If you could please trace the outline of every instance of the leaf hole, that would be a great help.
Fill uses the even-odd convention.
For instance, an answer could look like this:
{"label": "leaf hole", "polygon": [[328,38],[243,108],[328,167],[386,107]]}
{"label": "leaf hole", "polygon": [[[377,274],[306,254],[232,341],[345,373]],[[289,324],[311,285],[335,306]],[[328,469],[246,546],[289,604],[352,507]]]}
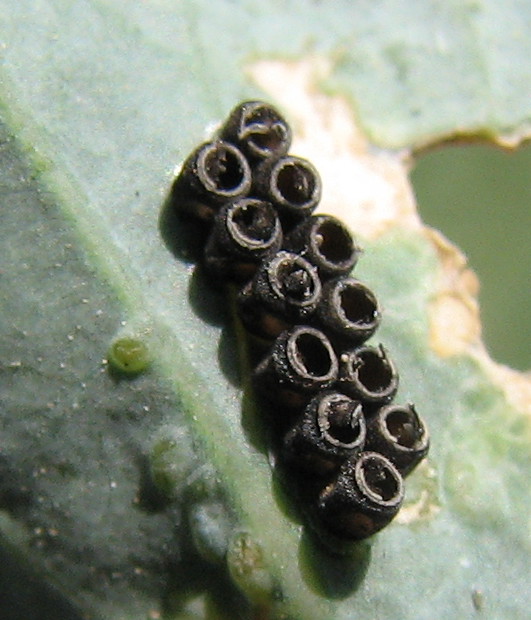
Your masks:
{"label": "leaf hole", "polygon": [[531,245],[528,240],[531,226],[531,144],[510,152],[482,144],[453,144],[419,155],[411,176],[421,215],[426,223],[442,232],[465,253],[481,284],[479,295],[483,338],[490,352],[497,361],[525,371],[531,367],[531,347],[522,345],[522,335],[528,331],[531,300],[529,293],[529,266],[531,262]]}

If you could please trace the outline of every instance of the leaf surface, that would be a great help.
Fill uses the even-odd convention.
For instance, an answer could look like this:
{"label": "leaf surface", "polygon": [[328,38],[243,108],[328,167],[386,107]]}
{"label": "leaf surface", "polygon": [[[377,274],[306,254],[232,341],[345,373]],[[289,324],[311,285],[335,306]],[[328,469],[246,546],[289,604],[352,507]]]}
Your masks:
{"label": "leaf surface", "polygon": [[[2,36],[0,170],[2,257],[0,506],[2,540],[11,571],[0,584],[6,611],[28,618],[28,588],[16,588],[21,570],[27,583],[42,582],[41,604],[55,618],[61,605],[75,618],[135,619],[194,613],[203,617],[267,617],[311,619],[473,617],[481,607],[488,617],[526,618],[529,602],[525,581],[529,565],[529,420],[492,376],[513,376],[489,363],[481,350],[470,275],[454,250],[425,232],[416,215],[402,152],[374,150],[366,136],[382,146],[414,147],[440,135],[462,131],[517,138],[528,130],[530,107],[525,3],[453,3],[397,2],[371,3],[249,2],[142,3],[3,0],[0,21]],[[175,166],[240,99],[267,96],[284,109],[297,134],[293,151],[311,160],[322,173],[325,191],[321,210],[341,216],[362,239],[366,250],[356,274],[375,290],[384,307],[384,322],[376,337],[389,348],[402,374],[399,402],[414,401],[427,421],[434,441],[429,461],[407,480],[407,504],[396,522],[349,558],[333,557],[314,540],[270,468],[265,433],[241,374],[237,340],[225,296],[209,286],[187,252],[186,235],[165,203]],[[110,344],[121,338],[134,338],[146,345],[151,361],[146,371],[127,377],[111,372],[105,362]],[[249,574],[237,575],[243,547],[254,557]]]}

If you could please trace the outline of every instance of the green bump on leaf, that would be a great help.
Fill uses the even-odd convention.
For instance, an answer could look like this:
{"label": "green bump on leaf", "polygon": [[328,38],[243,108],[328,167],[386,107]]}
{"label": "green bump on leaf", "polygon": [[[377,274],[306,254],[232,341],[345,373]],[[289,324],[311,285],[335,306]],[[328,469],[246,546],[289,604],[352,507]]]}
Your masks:
{"label": "green bump on leaf", "polygon": [[229,544],[227,555],[227,564],[230,576],[236,584],[254,604],[267,604],[271,602],[274,585],[272,577],[265,564],[261,544],[247,532],[239,532],[234,535]]}
{"label": "green bump on leaf", "polygon": [[109,350],[107,358],[109,363],[114,370],[131,375],[135,375],[143,372],[150,366],[150,356],[148,348],[145,342],[132,337],[123,337],[113,342]]}
{"label": "green bump on leaf", "polygon": [[227,549],[229,536],[233,526],[231,518],[222,502],[212,501],[207,502],[199,502],[191,505],[188,509],[188,525],[190,534],[194,545],[199,555],[205,560],[210,563],[219,564],[223,562]]}
{"label": "green bump on leaf", "polygon": [[158,492],[164,496],[170,498],[174,496],[184,485],[190,473],[190,457],[189,450],[184,442],[186,438],[181,442],[173,438],[166,438],[158,441],[153,447],[150,456],[150,470],[151,478]]}

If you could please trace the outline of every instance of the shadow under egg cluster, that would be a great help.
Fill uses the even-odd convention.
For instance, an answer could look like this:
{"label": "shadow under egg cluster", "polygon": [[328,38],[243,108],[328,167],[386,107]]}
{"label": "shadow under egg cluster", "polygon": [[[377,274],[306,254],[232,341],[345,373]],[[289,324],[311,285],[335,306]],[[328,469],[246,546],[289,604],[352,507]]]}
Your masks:
{"label": "shadow under egg cluster", "polygon": [[345,225],[332,215],[312,215],[321,197],[321,179],[311,162],[288,154],[292,131],[282,116],[269,104],[253,101],[241,103],[231,113],[215,139],[198,147],[186,160],[172,188],[172,203],[181,215],[200,221],[207,236],[202,260],[213,282],[231,282],[238,287],[238,312],[258,361],[252,375],[256,393],[266,405],[279,463],[317,532],[340,542],[367,538],[388,524],[398,512],[404,496],[403,478],[426,456],[429,445],[428,430],[412,404],[391,404],[398,387],[398,373],[385,347],[365,344],[380,324],[381,312],[374,292],[351,275],[361,251]]}

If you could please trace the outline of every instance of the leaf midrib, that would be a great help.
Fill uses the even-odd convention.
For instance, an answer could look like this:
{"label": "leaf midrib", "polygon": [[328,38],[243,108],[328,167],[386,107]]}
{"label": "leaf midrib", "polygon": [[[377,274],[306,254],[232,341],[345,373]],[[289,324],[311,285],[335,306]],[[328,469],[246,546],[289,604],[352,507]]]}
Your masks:
{"label": "leaf midrib", "polygon": [[[258,456],[263,466],[258,466],[257,453],[244,438],[243,432],[236,434],[230,424],[225,422],[223,416],[217,414],[219,404],[186,353],[165,315],[158,311],[151,295],[137,284],[144,281],[133,272],[131,263],[119,250],[105,226],[105,221],[91,205],[90,201],[73,174],[60,168],[55,162],[62,161],[46,134],[41,131],[27,112],[17,107],[6,94],[9,90],[9,82],[4,73],[3,80],[4,87],[0,102],[4,119],[14,138],[14,145],[24,154],[30,170],[35,170],[34,180],[50,200],[54,202],[79,240],[81,250],[124,307],[124,315],[130,319],[136,316],[148,317],[157,332],[157,338],[166,343],[154,361],[155,372],[170,383],[182,404],[187,422],[201,442],[204,452],[219,474],[240,519],[239,527],[249,531],[254,537],[258,534],[270,572],[282,586],[290,605],[290,610],[307,620],[326,618],[329,606],[306,587],[302,588],[295,577],[300,528],[287,520],[276,506],[271,495],[271,473],[265,455]],[[253,484],[242,484],[239,473],[249,471],[252,462],[252,475],[243,479]],[[152,223],[156,228],[156,217]]]}

